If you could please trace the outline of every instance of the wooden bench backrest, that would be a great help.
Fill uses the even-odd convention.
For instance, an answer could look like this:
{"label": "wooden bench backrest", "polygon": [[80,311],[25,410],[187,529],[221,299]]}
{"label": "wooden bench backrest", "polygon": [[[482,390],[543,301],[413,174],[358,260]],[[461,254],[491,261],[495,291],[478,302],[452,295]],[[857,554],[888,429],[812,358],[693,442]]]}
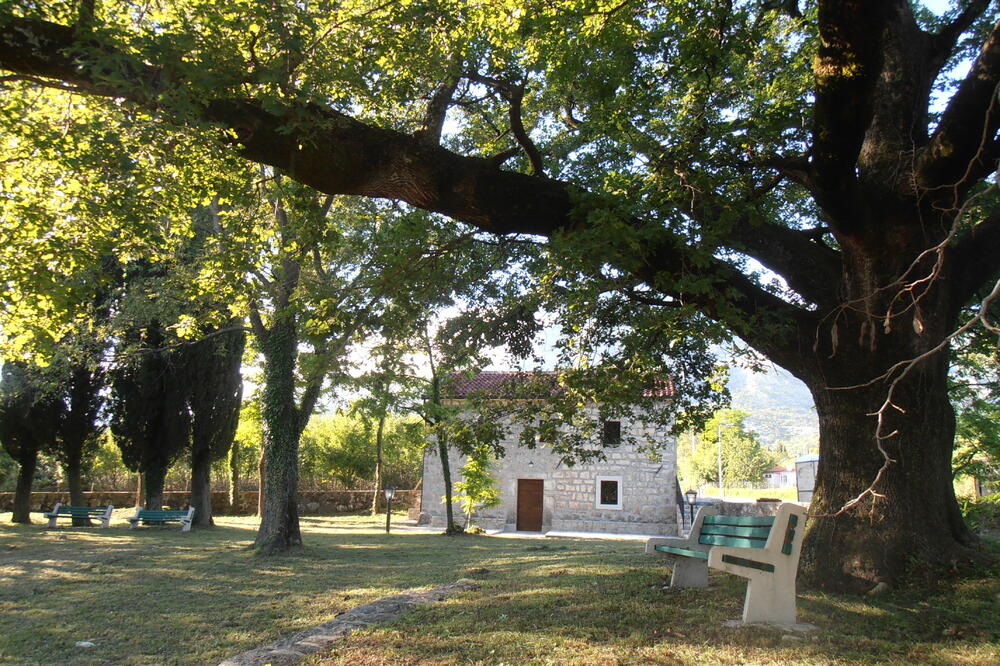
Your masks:
{"label": "wooden bench backrest", "polygon": [[107,510],[107,506],[99,507],[82,507],[62,505],[58,509],[57,513],[60,515],[85,516],[103,515]]}
{"label": "wooden bench backrest", "polygon": [[[699,543],[706,545],[714,545],[750,548],[766,548],[775,519],[774,517],[759,517],[710,515],[705,517],[699,537]],[[780,551],[787,555],[791,555],[798,518],[795,514],[789,516],[789,520]]]}

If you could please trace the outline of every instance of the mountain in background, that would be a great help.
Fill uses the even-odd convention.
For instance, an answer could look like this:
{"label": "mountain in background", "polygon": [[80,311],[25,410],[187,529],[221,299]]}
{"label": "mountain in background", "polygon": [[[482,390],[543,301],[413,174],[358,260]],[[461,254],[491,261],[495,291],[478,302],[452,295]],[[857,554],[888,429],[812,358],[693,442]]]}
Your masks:
{"label": "mountain in background", "polygon": [[730,378],[728,386],[732,397],[732,407],[749,413],[746,423],[749,429],[755,431],[764,445],[773,449],[783,445],[791,459],[818,450],[818,421],[812,397],[804,384],[784,370],[774,367],[766,372],[755,372],[730,365]]}

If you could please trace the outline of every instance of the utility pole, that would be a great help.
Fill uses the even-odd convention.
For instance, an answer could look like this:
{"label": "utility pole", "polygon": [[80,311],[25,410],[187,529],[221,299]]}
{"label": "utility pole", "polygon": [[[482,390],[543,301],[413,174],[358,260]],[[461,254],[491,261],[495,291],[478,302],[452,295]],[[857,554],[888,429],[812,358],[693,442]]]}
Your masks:
{"label": "utility pole", "polygon": [[723,479],[722,443],[722,425],[720,420],[718,427],[718,476],[720,495],[722,500],[725,499]]}

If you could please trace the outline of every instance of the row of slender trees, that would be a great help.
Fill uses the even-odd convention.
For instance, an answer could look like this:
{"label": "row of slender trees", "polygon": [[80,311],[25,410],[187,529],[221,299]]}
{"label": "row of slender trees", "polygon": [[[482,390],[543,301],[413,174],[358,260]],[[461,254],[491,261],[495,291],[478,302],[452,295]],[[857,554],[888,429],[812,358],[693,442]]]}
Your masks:
{"label": "row of slender trees", "polygon": [[[84,505],[81,477],[104,429],[109,425],[127,468],[142,475],[144,506],[162,506],[166,470],[185,452],[191,457],[191,504],[196,507],[196,523],[211,525],[211,465],[229,452],[238,421],[242,390],[241,364],[245,339],[241,331],[230,331],[175,350],[147,349],[111,366],[101,345],[94,345],[95,356],[41,369],[22,362],[6,362],[0,381],[0,444],[19,465],[12,522],[29,522],[30,494],[38,456],[42,451],[55,457],[63,468],[72,505]],[[164,337],[155,322],[135,335],[147,343]]]}

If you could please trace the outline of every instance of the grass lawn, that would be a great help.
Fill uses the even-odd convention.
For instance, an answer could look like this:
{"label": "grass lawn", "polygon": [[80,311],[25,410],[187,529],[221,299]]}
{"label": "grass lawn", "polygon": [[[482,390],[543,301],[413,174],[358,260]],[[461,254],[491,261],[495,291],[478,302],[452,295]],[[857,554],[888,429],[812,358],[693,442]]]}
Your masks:
{"label": "grass lawn", "polygon": [[[895,591],[876,598],[839,597],[803,591],[799,598],[800,620],[818,625],[820,630],[803,638],[768,629],[723,629],[720,623],[740,615],[745,584],[737,578],[714,573],[710,590],[663,591],[668,571],[659,559],[643,555],[640,542],[445,536],[411,531],[385,535],[380,520],[359,516],[303,518],[306,547],[293,554],[261,559],[247,550],[255,531],[255,519],[220,518],[218,528],[182,534],[177,527],[129,531],[123,520],[130,510],[117,515],[111,529],[9,525],[10,514],[0,514],[0,664],[209,664],[328,620],[347,609],[405,589],[436,586],[464,578],[477,580],[483,587],[418,610],[392,624],[358,632],[331,651],[311,658],[310,664],[486,664],[877,663],[1000,664],[1000,566],[975,570],[926,587]],[[93,648],[75,648],[75,641],[93,641]]]}

